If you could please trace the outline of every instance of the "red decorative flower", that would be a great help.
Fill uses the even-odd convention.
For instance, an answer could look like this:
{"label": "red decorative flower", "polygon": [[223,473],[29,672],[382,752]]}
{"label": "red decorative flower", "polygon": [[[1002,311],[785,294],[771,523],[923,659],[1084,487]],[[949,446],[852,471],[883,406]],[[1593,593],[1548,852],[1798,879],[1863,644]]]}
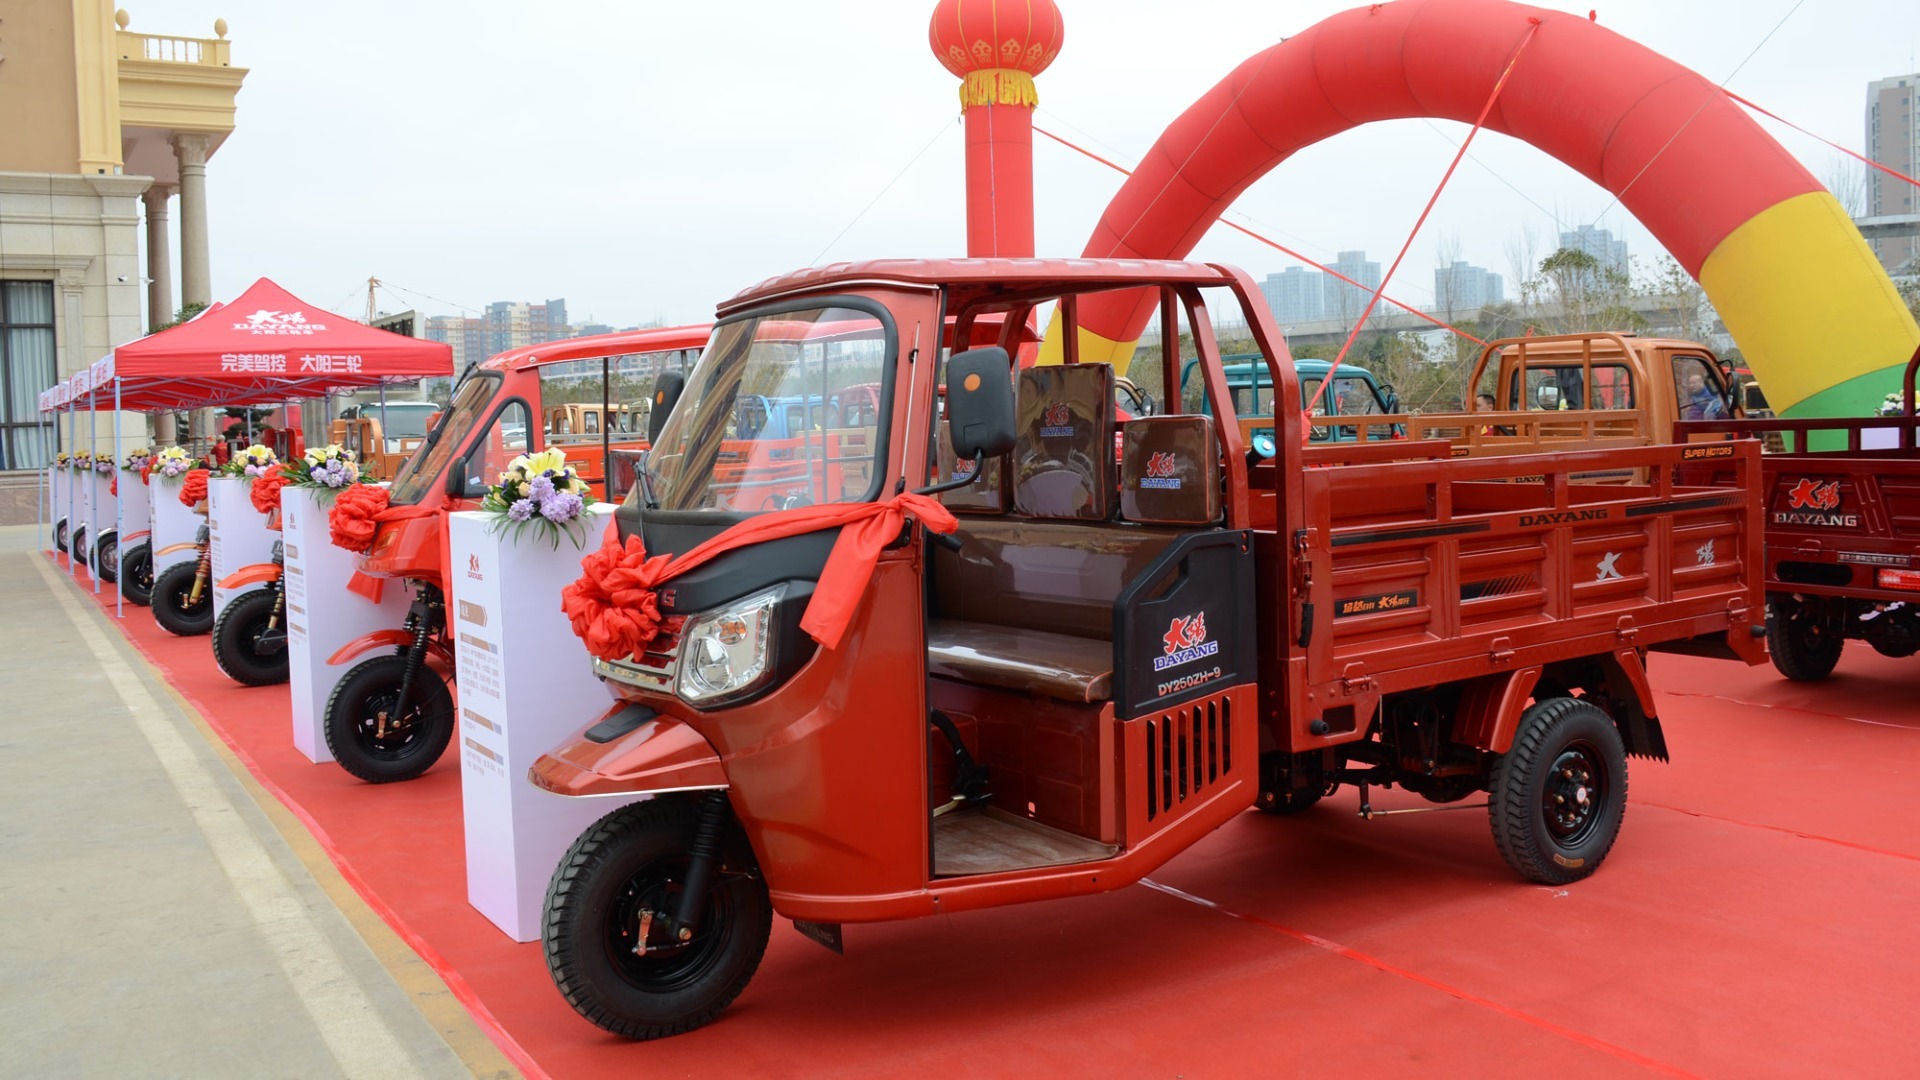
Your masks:
{"label": "red decorative flower", "polygon": [[179,498],[181,503],[191,509],[207,498],[209,470],[202,468],[196,468],[188,472],[185,476]]}
{"label": "red decorative flower", "polygon": [[257,511],[263,514],[272,514],[280,508],[281,489],[287,481],[278,464],[270,467],[252,482],[250,496],[252,504]]}
{"label": "red decorative flower", "polygon": [[376,517],[387,508],[389,497],[388,489],[372,485],[354,485],[343,489],[337,497],[329,514],[330,537],[334,545],[349,551],[363,554],[370,550],[377,527]]}
{"label": "red decorative flower", "polygon": [[562,590],[562,610],[592,656],[608,661],[623,660],[641,650],[657,634],[661,620],[655,588],[664,576],[670,556],[648,557],[639,536],[631,537],[623,545],[616,535],[609,534],[603,546],[582,559],[583,576]]}

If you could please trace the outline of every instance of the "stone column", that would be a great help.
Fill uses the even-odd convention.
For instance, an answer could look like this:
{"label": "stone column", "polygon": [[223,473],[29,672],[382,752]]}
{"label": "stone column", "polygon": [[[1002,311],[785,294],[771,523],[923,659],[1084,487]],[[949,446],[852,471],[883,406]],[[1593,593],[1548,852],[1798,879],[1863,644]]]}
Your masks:
{"label": "stone column", "polygon": [[[171,321],[175,312],[171,244],[168,226],[168,203],[175,190],[173,186],[155,184],[143,194],[147,227],[147,258],[146,275],[148,279],[149,331]],[[168,412],[153,416],[154,443],[159,446],[170,446],[176,444],[174,413]]]}
{"label": "stone column", "polygon": [[181,279],[181,304],[211,304],[211,290],[205,176],[209,137],[199,133],[176,133],[173,139],[180,177]]}
{"label": "stone column", "polygon": [[[173,136],[179,175],[181,251],[181,305],[212,303],[206,203],[205,170],[209,139],[206,134],[181,132]],[[196,450],[204,450],[215,431],[211,411],[203,409],[192,411],[189,429]]]}
{"label": "stone column", "polygon": [[171,245],[168,227],[168,203],[175,190],[172,186],[156,184],[143,194],[146,214],[147,264],[149,316],[149,329],[171,321],[176,310],[174,302]]}

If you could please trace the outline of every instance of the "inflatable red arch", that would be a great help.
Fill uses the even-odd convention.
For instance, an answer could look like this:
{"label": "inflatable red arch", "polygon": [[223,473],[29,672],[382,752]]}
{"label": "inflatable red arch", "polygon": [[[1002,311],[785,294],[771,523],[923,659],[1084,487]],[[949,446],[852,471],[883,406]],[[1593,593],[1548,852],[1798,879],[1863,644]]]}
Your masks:
{"label": "inflatable red arch", "polygon": [[[1243,190],[1303,147],[1371,121],[1424,117],[1473,122],[1535,19],[1540,22],[1488,118],[1487,126],[1545,151],[1608,190],[1701,282],[1777,409],[1788,415],[1858,415],[1872,411],[1920,340],[1920,329],[1846,213],[1818,181],[1713,83],[1668,58],[1578,16],[1499,0],[1397,0],[1340,13],[1248,59],[1172,123],[1112,201],[1084,250],[1089,257],[1183,258]],[[1081,356],[1124,368],[1152,311],[1152,297],[1113,296],[1081,305]],[[1060,359],[1055,338],[1040,362]]]}

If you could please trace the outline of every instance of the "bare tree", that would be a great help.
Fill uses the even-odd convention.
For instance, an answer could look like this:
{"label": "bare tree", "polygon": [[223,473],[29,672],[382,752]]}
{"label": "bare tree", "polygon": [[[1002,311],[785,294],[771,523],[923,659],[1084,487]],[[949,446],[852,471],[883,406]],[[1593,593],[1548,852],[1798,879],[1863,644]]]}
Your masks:
{"label": "bare tree", "polygon": [[1868,204],[1867,195],[1867,179],[1864,165],[1854,158],[1843,155],[1837,158],[1828,170],[1825,183],[1829,190],[1849,217],[1855,219],[1865,216]]}
{"label": "bare tree", "polygon": [[1672,256],[1662,256],[1644,286],[1644,294],[1655,300],[1662,325],[1677,336],[1688,340],[1701,341],[1710,331],[1717,317],[1703,288]]}
{"label": "bare tree", "polygon": [[1514,290],[1514,299],[1523,310],[1537,302],[1543,286],[1538,270],[1541,239],[1538,227],[1528,222],[1506,240],[1504,249]]}

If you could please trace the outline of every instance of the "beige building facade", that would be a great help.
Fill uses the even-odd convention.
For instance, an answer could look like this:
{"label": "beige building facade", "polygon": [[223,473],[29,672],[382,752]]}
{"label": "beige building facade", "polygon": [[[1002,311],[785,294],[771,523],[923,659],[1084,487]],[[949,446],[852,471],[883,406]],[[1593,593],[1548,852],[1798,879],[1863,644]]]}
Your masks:
{"label": "beige building facade", "polygon": [[[211,300],[205,179],[209,161],[234,128],[235,98],[247,71],[232,66],[224,21],[216,22],[211,39],[135,33],[128,12],[114,10],[109,0],[28,0],[8,4],[0,21],[0,213],[0,475],[38,469],[73,441],[68,422],[40,416],[38,393],[170,318],[180,304]],[[145,416],[121,418],[122,435],[145,441],[149,428]],[[82,447],[91,429],[110,439],[114,417],[103,412],[96,427],[77,425]],[[16,518],[0,492],[0,518]]]}

